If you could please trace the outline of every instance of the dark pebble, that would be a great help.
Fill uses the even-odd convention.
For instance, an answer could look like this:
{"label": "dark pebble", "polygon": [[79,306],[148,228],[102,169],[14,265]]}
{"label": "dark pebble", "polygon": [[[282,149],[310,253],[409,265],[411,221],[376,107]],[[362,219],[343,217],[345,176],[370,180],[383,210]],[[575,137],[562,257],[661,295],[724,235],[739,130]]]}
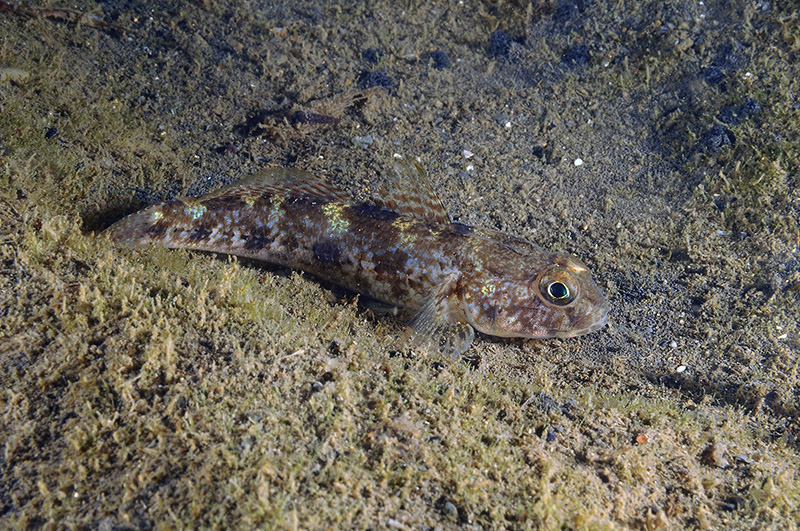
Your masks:
{"label": "dark pebble", "polygon": [[736,496],[728,498],[723,504],[722,502],[721,508],[726,511],[737,511],[745,506],[745,501],[742,497]]}
{"label": "dark pebble", "polygon": [[432,65],[435,69],[439,70],[443,70],[450,67],[450,61],[446,53],[440,50],[435,50],[429,55],[432,61]]}
{"label": "dark pebble", "polygon": [[572,68],[588,64],[591,58],[589,51],[587,46],[582,44],[576,44],[564,51],[561,57],[561,62]]}
{"label": "dark pebble", "polygon": [[491,34],[488,49],[489,56],[495,58],[500,58],[508,56],[511,46],[512,40],[506,33],[501,30],[497,30]]}
{"label": "dark pebble", "polygon": [[384,56],[384,52],[377,48],[368,48],[362,52],[362,58],[366,61],[372,63],[377,63],[380,58]]}
{"label": "dark pebble", "polygon": [[713,125],[703,136],[701,140],[702,145],[710,152],[715,153],[726,147],[732,146],[735,141],[734,135],[726,128],[721,125]]}
{"label": "dark pebble", "polygon": [[393,88],[395,85],[395,80],[388,76],[386,70],[380,69],[373,72],[367,71],[363,71],[359,76],[357,83],[358,87],[362,90],[377,86],[389,89]]}
{"label": "dark pebble", "polygon": [[328,346],[328,350],[329,354],[333,357],[338,357],[341,353],[341,349],[338,342],[334,341],[331,341]]}
{"label": "dark pebble", "polygon": [[58,129],[54,127],[51,127],[46,130],[45,137],[46,139],[50,139],[58,135]]}

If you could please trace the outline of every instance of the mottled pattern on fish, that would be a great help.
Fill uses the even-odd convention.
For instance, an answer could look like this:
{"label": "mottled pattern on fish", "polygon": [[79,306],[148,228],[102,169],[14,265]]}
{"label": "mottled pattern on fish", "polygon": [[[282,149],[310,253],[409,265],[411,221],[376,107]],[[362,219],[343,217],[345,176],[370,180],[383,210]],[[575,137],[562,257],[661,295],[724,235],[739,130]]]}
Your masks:
{"label": "mottled pattern on fish", "polygon": [[586,267],[570,255],[551,253],[527,241],[505,233],[451,222],[418,164],[394,162],[395,188],[368,202],[357,202],[331,184],[300,170],[272,168],[200,199],[184,198],[151,206],[114,224],[108,231],[114,242],[131,245],[156,244],[172,248],[188,248],[235,255],[300,269],[359,293],[416,312],[414,329],[424,341],[457,353],[469,348],[474,329],[495,336],[540,338],[576,336],[603,327],[609,308]]}

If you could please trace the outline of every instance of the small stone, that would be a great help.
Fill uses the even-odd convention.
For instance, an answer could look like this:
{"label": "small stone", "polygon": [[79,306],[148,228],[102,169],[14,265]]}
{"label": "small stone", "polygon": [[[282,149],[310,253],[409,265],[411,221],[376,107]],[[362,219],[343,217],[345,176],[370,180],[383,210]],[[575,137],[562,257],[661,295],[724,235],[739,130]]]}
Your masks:
{"label": "small stone", "polygon": [[354,141],[355,145],[360,148],[365,149],[372,145],[374,141],[370,134],[363,136],[355,136]]}
{"label": "small stone", "polygon": [[452,503],[448,501],[444,504],[443,511],[446,517],[453,520],[458,520],[458,510],[456,506]]}

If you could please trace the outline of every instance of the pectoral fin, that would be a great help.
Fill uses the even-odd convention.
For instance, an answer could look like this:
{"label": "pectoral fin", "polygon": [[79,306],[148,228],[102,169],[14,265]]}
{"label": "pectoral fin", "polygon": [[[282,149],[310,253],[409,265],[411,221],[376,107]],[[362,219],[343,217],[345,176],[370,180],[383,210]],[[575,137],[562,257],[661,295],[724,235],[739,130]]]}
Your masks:
{"label": "pectoral fin", "polygon": [[412,343],[425,349],[457,357],[468,350],[474,337],[474,330],[463,318],[454,288],[458,277],[454,274],[438,288],[437,292],[428,301],[412,321],[411,327],[412,335],[411,339]]}

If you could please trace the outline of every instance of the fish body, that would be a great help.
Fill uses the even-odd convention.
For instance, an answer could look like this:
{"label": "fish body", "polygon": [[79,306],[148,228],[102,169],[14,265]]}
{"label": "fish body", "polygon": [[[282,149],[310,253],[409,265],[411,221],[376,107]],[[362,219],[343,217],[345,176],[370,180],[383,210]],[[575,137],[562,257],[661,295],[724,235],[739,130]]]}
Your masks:
{"label": "fish body", "polygon": [[154,205],[119,221],[107,230],[116,243],[138,246],[152,244],[230,254],[303,270],[356,292],[413,312],[416,335],[456,354],[468,349],[474,329],[494,336],[540,338],[577,336],[604,326],[609,308],[586,267],[573,257],[559,253],[551,253],[523,239],[504,233],[450,221],[418,164],[394,162],[395,184],[404,184],[368,202],[357,202],[331,184],[300,170],[273,168],[199,199],[185,198]]}

